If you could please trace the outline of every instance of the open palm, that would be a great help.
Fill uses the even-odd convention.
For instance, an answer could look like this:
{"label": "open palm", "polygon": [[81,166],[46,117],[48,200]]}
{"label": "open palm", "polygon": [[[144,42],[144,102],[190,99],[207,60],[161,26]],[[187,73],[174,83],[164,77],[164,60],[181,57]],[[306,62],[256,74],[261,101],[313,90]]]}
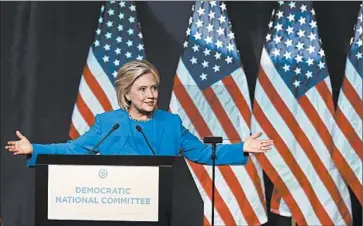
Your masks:
{"label": "open palm", "polygon": [[22,155],[31,154],[33,151],[33,147],[29,140],[18,131],[16,131],[16,135],[18,136],[19,140],[17,141],[9,141],[5,147],[8,151],[13,153],[15,155]]}
{"label": "open palm", "polygon": [[262,135],[261,131],[248,137],[244,142],[244,146],[243,148],[245,152],[258,153],[264,153],[271,149],[271,147],[273,144],[273,140],[262,140],[256,139]]}

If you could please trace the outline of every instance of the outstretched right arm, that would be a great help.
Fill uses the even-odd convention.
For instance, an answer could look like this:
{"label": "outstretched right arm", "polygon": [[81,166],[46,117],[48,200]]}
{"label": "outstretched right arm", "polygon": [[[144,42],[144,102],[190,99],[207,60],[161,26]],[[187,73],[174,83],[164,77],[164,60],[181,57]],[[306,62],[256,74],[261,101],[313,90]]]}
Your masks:
{"label": "outstretched right arm", "polygon": [[88,132],[76,139],[65,143],[47,144],[31,144],[29,140],[18,131],[15,133],[19,137],[19,141],[9,141],[8,144],[5,148],[7,149],[15,155],[28,155],[29,157],[27,164],[29,166],[34,166],[36,161],[37,156],[40,154],[77,154],[79,155],[88,153],[100,139],[101,129],[100,116],[96,115],[95,122]]}

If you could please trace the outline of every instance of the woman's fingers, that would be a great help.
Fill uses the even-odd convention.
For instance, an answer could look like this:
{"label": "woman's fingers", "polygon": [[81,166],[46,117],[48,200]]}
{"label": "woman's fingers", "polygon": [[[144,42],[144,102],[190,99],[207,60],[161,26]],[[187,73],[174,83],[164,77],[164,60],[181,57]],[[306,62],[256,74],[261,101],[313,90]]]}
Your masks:
{"label": "woman's fingers", "polygon": [[11,152],[15,152],[16,151],[16,147],[14,146],[5,146],[6,149]]}
{"label": "woman's fingers", "polygon": [[273,144],[273,140],[262,140],[261,143],[264,144]]}
{"label": "woman's fingers", "polygon": [[264,153],[272,149],[269,147],[262,147],[253,151],[255,152],[253,153]]}
{"label": "woman's fingers", "polygon": [[273,141],[271,140],[265,140],[267,141],[262,141],[260,144],[260,148],[264,150],[266,149],[264,148],[270,148],[266,150],[270,150],[272,145],[273,145]]}
{"label": "woman's fingers", "polygon": [[9,141],[7,144],[7,146],[5,146],[6,149],[15,148],[16,144],[16,141]]}
{"label": "woman's fingers", "polygon": [[246,152],[263,153],[267,152],[267,151],[272,149],[273,141],[274,140],[267,139],[263,140],[259,140],[258,137],[262,136],[262,132],[257,132],[249,137],[249,138],[245,140],[245,144],[244,149]]}
{"label": "woman's fingers", "polygon": [[16,141],[10,141],[9,140],[8,145],[16,145]]}
{"label": "woman's fingers", "polygon": [[5,150],[6,149],[10,152],[15,152],[20,150],[17,148],[17,142],[15,141],[9,141],[7,144],[7,146],[5,146]]}
{"label": "woman's fingers", "polygon": [[4,147],[6,148],[4,149],[8,149],[9,151],[15,148],[15,143],[11,142],[8,142],[8,145]]}
{"label": "woman's fingers", "polygon": [[13,155],[20,155],[24,153],[20,150],[15,148],[16,147],[11,147],[7,146],[5,147],[7,148],[9,152],[13,153]]}

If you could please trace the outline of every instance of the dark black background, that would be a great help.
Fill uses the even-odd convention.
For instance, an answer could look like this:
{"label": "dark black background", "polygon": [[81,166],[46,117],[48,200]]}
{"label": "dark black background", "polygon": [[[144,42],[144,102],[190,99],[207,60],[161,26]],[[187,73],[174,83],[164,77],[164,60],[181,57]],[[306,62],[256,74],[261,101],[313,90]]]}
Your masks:
{"label": "dark black background", "polygon": [[[77,93],[80,79],[90,45],[93,40],[101,2],[1,2],[1,147],[5,147],[6,140],[15,139],[15,130],[19,129],[33,142],[46,143],[67,141],[71,116]],[[137,2],[137,8],[143,34],[147,58],[158,67],[161,74],[160,108],[168,109],[173,80],[184,40],[193,2]],[[350,38],[353,34],[353,26],[357,18],[360,2],[314,2],[320,36],[326,55],[328,68],[331,76],[334,100],[336,102],[344,73],[345,60]],[[227,2],[227,7],[248,81],[252,100],[261,51],[265,38],[272,9],[278,5],[274,2]],[[33,225],[34,193],[34,171],[25,167],[25,159],[21,157],[13,157],[2,148],[0,154],[1,168],[1,207],[0,215],[4,220],[6,226]],[[362,209],[355,198],[352,204],[355,212],[355,225],[362,225]],[[271,183],[266,179],[267,197],[271,194]],[[272,217],[267,225],[276,225]]]}

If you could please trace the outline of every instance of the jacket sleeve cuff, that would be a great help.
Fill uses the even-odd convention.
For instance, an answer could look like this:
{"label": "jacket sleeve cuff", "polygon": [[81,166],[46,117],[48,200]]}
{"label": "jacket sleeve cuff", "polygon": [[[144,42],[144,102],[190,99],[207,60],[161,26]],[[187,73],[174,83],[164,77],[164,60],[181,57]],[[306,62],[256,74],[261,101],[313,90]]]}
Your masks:
{"label": "jacket sleeve cuff", "polygon": [[27,167],[34,167],[37,159],[38,154],[42,154],[42,150],[41,145],[36,144],[32,144],[33,146],[33,153],[27,156]]}

